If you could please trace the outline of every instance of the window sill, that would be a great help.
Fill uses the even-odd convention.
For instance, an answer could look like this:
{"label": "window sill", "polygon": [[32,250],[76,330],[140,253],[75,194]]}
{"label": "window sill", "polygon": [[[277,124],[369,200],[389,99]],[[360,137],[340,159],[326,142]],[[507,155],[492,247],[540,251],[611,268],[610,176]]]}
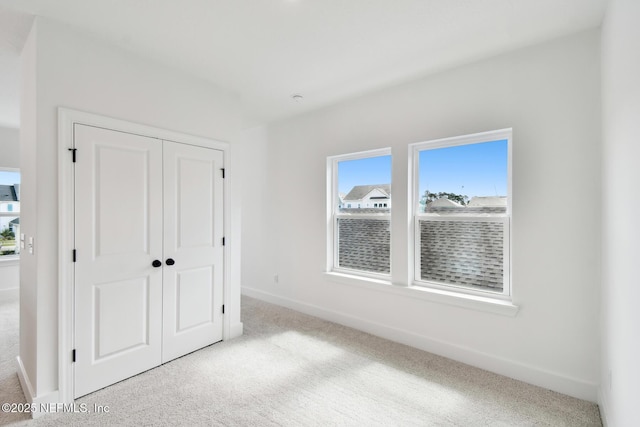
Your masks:
{"label": "window sill", "polygon": [[410,298],[415,298],[433,302],[511,317],[515,317],[520,307],[515,305],[510,301],[481,296],[471,295],[419,286],[407,286],[395,285],[388,281],[369,278],[346,274],[333,272],[326,272],[325,275],[331,281],[344,284],[392,294]]}
{"label": "window sill", "polygon": [[0,267],[7,267],[17,265],[19,265],[20,260],[20,256],[14,256],[8,255],[10,256],[6,256],[0,257]]}
{"label": "window sill", "polygon": [[325,275],[330,279],[335,282],[358,286],[359,285],[367,286],[368,285],[377,286],[381,285],[386,286],[392,286],[391,281],[387,280],[378,279],[344,273],[338,272],[326,272]]}

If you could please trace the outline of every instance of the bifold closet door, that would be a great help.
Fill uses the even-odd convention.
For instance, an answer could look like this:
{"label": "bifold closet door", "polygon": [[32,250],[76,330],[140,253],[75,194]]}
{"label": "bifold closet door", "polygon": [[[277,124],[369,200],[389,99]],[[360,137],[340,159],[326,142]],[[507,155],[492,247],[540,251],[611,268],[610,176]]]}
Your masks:
{"label": "bifold closet door", "polygon": [[76,154],[75,173],[75,245],[77,252],[75,267],[75,397],[81,396],[161,364],[162,329],[162,268],[153,267],[153,261],[163,259],[162,145],[156,139],[76,124],[74,128]]}
{"label": "bifold closet door", "polygon": [[223,182],[222,176],[223,156],[222,151],[164,141],[164,216],[165,232],[164,236],[163,299],[163,346],[162,357],[163,363],[218,341],[222,340],[223,280]]}

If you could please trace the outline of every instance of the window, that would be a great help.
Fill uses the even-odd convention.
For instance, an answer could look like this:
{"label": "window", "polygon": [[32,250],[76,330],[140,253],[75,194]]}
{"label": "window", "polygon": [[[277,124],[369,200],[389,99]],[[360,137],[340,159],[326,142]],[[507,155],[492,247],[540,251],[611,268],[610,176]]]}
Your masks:
{"label": "window", "polygon": [[19,237],[20,235],[20,219],[19,215],[20,209],[20,176],[19,172],[9,171],[0,171],[0,258],[17,255],[20,251]]}
{"label": "window", "polygon": [[[339,272],[389,280],[391,272],[390,252],[391,186],[391,149],[383,149],[359,153],[329,157],[327,161],[328,185],[327,198],[328,210],[327,271]],[[381,204],[372,202],[381,199],[387,200],[389,207],[385,208]]]}
{"label": "window", "polygon": [[510,216],[511,208],[510,175],[511,129],[424,142],[411,145],[413,208],[414,285],[432,287],[472,294],[508,298],[510,294]]}

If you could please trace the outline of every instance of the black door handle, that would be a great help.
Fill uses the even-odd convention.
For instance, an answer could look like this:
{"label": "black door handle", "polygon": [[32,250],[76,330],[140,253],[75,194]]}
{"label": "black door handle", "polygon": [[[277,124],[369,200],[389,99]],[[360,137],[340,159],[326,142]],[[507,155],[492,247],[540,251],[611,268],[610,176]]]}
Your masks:
{"label": "black door handle", "polygon": [[152,262],[152,266],[158,268],[156,267],[160,267],[162,264],[160,260],[155,260]]}
{"label": "black door handle", "polygon": [[166,264],[170,266],[174,265],[175,263],[175,262],[172,258],[168,258],[166,261]]}

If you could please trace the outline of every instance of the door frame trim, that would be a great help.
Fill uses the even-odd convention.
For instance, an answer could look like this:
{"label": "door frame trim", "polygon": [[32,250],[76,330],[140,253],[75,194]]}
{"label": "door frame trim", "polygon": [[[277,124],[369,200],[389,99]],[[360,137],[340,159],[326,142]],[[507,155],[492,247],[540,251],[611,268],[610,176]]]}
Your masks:
{"label": "door frame trim", "polygon": [[[229,164],[229,143],[222,141],[186,134],[77,110],[58,107],[58,191],[59,196],[58,219],[58,376],[59,399],[63,403],[70,403],[74,401],[74,366],[72,360],[72,351],[74,347],[74,272],[72,256],[74,245],[74,171],[72,157],[67,149],[74,148],[74,124],[81,124],[154,138],[159,140],[169,141],[215,149],[223,152],[223,164],[226,169]],[[223,341],[242,334],[242,323],[232,325],[231,309],[239,309],[231,300],[232,292],[230,282],[232,278],[232,265],[239,265],[239,260],[234,260],[229,244],[224,247],[223,302],[227,308],[223,321]],[[223,182],[224,224],[223,228],[225,237],[231,235],[231,207],[229,190],[231,187],[228,173]]]}

